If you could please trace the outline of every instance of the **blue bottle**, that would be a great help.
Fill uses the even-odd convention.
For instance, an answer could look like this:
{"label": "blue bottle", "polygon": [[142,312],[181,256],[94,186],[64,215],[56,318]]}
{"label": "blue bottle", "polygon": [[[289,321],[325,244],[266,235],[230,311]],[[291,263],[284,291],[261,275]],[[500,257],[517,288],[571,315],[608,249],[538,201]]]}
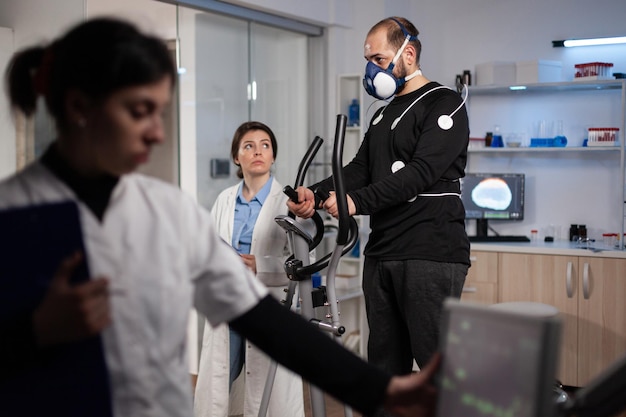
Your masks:
{"label": "blue bottle", "polygon": [[567,139],[564,134],[563,124],[563,120],[559,120],[558,122],[557,120],[557,135],[554,137],[553,142],[553,146],[558,147],[566,147],[567,145]]}
{"label": "blue bottle", "polygon": [[494,129],[491,145],[491,147],[503,147],[504,145],[502,135],[500,131],[500,128],[497,124]]}
{"label": "blue bottle", "polygon": [[360,110],[359,103],[357,99],[353,99],[349,107],[348,121],[348,125],[351,126],[359,126]]}
{"label": "blue bottle", "polygon": [[321,272],[314,272],[311,276],[312,282],[312,286],[313,288],[317,288],[321,286],[322,282],[322,277],[320,273]]}

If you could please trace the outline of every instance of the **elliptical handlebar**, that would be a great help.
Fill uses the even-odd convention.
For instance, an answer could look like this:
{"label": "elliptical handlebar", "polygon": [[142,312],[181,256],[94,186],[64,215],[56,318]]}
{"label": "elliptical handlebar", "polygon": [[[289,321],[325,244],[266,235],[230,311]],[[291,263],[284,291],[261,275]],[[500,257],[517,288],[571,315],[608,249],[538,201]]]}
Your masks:
{"label": "elliptical handlebar", "polygon": [[[346,198],[337,198],[339,213],[339,222],[336,243],[343,245],[342,255],[348,253],[355,245],[358,239],[358,225],[354,219],[348,215]],[[333,174],[333,181],[337,196],[345,195],[343,178],[341,174],[343,154],[343,145],[345,137],[345,129],[348,118],[344,115],[338,115],[333,152],[333,161],[331,162]],[[295,188],[303,185],[306,173],[312,161],[323,143],[323,139],[316,135],[299,165],[295,184]],[[314,263],[296,268],[294,272],[294,277],[311,275],[316,272],[320,271],[328,266],[332,253],[328,253]],[[324,221],[316,210],[312,218],[315,224],[316,232],[309,246],[310,251],[318,246],[324,236]],[[283,188],[283,192],[294,202],[298,202],[298,195],[293,187],[288,185]],[[289,211],[289,217],[296,218],[293,213]],[[329,195],[321,196],[324,201]],[[288,257],[288,261],[292,260],[294,256]]]}
{"label": "elliptical handlebar", "polygon": [[[323,143],[323,139],[319,136],[315,136],[315,137],[307,150],[299,165],[294,186],[292,187],[288,185],[283,188],[283,192],[293,201],[297,203],[298,201],[298,195],[295,189],[303,185],[306,174],[310,165]],[[323,220],[319,214],[320,213],[315,212],[312,218],[315,224],[316,232],[312,242],[310,243],[309,248],[311,250],[318,246],[323,238],[324,228]],[[294,219],[296,218],[295,214],[289,211],[288,216]]]}
{"label": "elliptical handlebar", "polygon": [[303,185],[305,176],[309,166],[319,149],[323,143],[323,138],[316,136],[304,156],[299,165],[298,171],[295,183],[295,189]]}
{"label": "elliptical handlebar", "polygon": [[338,232],[336,242],[339,245],[345,245],[348,240],[350,218],[347,205],[347,201],[342,171],[343,165],[343,150],[347,120],[347,116],[340,113],[337,117],[332,164],[333,180],[338,211]]}
{"label": "elliptical handlebar", "polygon": [[[338,228],[336,241],[337,245],[343,245],[342,256],[349,252],[355,245],[358,239],[359,232],[357,223],[355,219],[349,215],[343,176],[342,172],[343,158],[343,151],[347,118],[344,114],[338,114],[335,133],[335,140],[333,148],[333,158],[331,162],[335,192],[338,210]],[[297,271],[298,274],[309,275],[315,272],[319,271],[328,266],[332,253],[329,253],[314,263],[306,266],[300,267]],[[321,190],[315,190],[315,194],[324,201],[329,196]]]}

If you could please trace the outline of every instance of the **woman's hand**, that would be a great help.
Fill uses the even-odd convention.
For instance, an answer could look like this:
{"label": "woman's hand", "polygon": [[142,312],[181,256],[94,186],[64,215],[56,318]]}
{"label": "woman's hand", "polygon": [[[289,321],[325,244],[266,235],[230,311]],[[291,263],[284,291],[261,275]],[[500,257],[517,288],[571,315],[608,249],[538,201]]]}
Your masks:
{"label": "woman's hand", "polygon": [[437,391],[433,382],[433,378],[440,364],[441,356],[438,352],[420,372],[411,374],[406,376],[397,376],[392,378],[387,389],[384,405],[385,410],[398,417],[430,417],[435,415],[436,407]]}
{"label": "woman's hand", "polygon": [[256,264],[255,255],[245,254],[240,254],[240,256],[243,260],[245,264],[252,272],[256,274],[257,272]]}
{"label": "woman's hand", "polygon": [[287,205],[290,211],[299,217],[304,218],[311,218],[315,213],[316,208],[315,205],[315,198],[313,192],[309,189],[305,187],[301,186],[296,189],[298,196],[298,203],[296,203],[291,200],[287,200]]}
{"label": "woman's hand", "polygon": [[80,340],[97,334],[111,324],[108,282],[107,278],[96,278],[83,283],[72,285],[69,281],[74,270],[83,260],[83,256],[78,253],[63,260],[51,282],[48,290],[43,300],[33,314],[33,327],[35,339],[40,346],[50,345]]}

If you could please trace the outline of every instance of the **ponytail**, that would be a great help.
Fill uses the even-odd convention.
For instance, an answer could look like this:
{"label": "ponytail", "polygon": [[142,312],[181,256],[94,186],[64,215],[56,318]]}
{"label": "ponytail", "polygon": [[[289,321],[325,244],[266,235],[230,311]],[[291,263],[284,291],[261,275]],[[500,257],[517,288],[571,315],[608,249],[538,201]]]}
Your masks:
{"label": "ponytail", "polygon": [[6,89],[8,93],[10,103],[14,109],[21,110],[25,115],[29,116],[35,113],[39,92],[34,79],[41,78],[41,68],[46,50],[44,47],[36,46],[16,53],[10,61],[5,74]]}

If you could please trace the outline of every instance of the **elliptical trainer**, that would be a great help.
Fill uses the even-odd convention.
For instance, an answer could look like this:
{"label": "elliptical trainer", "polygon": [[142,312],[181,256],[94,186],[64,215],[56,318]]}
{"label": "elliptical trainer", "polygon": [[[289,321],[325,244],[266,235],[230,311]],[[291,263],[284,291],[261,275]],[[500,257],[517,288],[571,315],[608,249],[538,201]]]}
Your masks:
{"label": "elliptical trainer", "polygon": [[[324,232],[324,222],[317,211],[311,219],[296,218],[293,213],[277,216],[275,220],[287,233],[293,255],[285,263],[285,270],[290,281],[284,303],[287,308],[291,308],[297,285],[300,302],[300,314],[322,330],[328,332],[338,341],[346,329],[339,322],[338,302],[335,290],[335,274],[341,257],[353,248],[358,238],[358,224],[348,213],[342,170],[343,148],[347,118],[344,114],[337,117],[333,150],[332,165],[333,178],[339,212],[336,245],[333,251],[311,265],[309,254],[322,240]],[[317,135],[300,163],[294,188],[287,186],[283,190],[292,200],[297,202],[298,196],[294,189],[302,185],[310,163],[323,143],[323,139]],[[277,366],[274,360],[270,366],[259,410],[259,417],[266,416]],[[309,385],[313,417],[325,417],[325,402],[323,393],[319,388]],[[326,285],[313,289],[311,275],[328,267]],[[327,306],[330,312],[324,320],[317,319],[314,308]],[[352,411],[346,404],[345,417],[352,417]]]}

